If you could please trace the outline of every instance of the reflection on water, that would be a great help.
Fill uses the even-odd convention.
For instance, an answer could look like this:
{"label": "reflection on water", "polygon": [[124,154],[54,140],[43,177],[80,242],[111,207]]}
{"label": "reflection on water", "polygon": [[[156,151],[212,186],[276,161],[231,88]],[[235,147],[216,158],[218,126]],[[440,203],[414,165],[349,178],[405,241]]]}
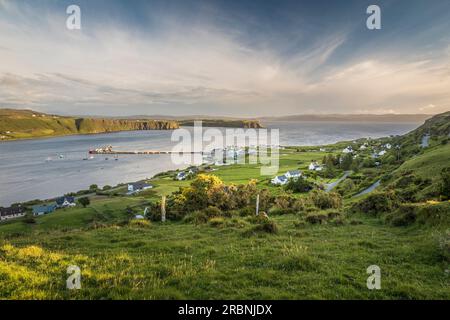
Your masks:
{"label": "reflection on water", "polygon": [[[115,185],[119,183],[134,181],[150,177],[159,172],[178,168],[171,161],[170,155],[121,155],[116,162],[113,156],[107,156],[95,155],[93,159],[83,160],[89,157],[88,149],[111,145],[116,149],[131,151],[138,150],[170,150],[177,142],[171,142],[171,131],[161,131],[143,131],[121,132],[106,134],[69,136],[44,139],[16,141],[0,143],[0,206],[6,206],[16,202],[25,201],[38,198],[42,199],[59,196],[65,193],[88,188],[90,184],[107,185]],[[417,127],[419,123],[362,123],[322,122],[275,122],[264,124],[269,128],[278,128],[280,132],[280,145],[319,145],[365,137],[375,138],[394,134],[403,134]]]}

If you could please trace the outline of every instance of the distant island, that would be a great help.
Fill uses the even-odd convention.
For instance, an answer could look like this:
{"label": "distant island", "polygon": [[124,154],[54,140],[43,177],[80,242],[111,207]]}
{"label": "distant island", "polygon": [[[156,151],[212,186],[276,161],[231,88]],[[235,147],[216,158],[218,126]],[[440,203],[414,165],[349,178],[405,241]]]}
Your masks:
{"label": "distant island", "polygon": [[[63,116],[43,113],[30,110],[0,109],[0,141],[13,140],[57,136],[81,134],[91,134],[123,131],[146,130],[172,130],[177,129],[181,126],[193,126],[194,120],[186,120],[182,121],[176,120],[152,119],[144,118],[140,119],[132,118],[112,118]],[[250,128],[262,128],[261,124],[256,120],[242,120],[202,119],[204,127],[227,127]]]}

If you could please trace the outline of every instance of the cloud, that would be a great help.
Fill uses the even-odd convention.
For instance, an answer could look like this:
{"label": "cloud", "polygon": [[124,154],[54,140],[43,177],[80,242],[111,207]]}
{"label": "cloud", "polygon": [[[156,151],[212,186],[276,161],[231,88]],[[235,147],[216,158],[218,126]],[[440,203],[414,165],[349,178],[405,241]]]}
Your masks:
{"label": "cloud", "polygon": [[[281,54],[279,49],[245,45],[235,34],[201,21],[188,25],[170,17],[162,19],[157,30],[135,30],[126,25],[103,21],[97,24],[83,23],[82,31],[70,31],[65,28],[65,15],[48,10],[35,12],[25,5],[21,6],[0,0],[0,6],[7,8],[6,13],[0,14],[0,61],[0,105],[24,108],[29,107],[62,112],[106,114],[147,113],[185,114],[202,112],[212,114],[235,115],[267,115],[300,113],[312,110],[323,113],[374,112],[395,113],[425,111],[434,112],[445,111],[450,105],[450,75],[444,67],[449,63],[449,55],[433,60],[420,59],[411,61],[384,56],[382,60],[372,56],[343,60],[339,64],[333,58],[337,51],[346,45],[348,34],[342,30],[319,39],[291,54]],[[423,109],[430,105],[437,107]]]}

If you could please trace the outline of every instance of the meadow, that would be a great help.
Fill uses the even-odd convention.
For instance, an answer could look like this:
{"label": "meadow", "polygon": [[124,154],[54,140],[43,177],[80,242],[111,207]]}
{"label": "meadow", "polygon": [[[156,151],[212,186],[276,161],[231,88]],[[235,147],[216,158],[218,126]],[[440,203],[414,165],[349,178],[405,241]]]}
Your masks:
{"label": "meadow", "polygon": [[[330,216],[333,211],[310,208],[305,212],[271,210],[267,212],[272,228],[268,230],[259,228],[255,218],[241,212],[231,212],[225,216],[213,217],[202,223],[191,222],[187,219],[162,221],[136,220],[132,218],[165,196],[191,184],[193,180],[175,181],[173,171],[159,175],[150,180],[155,188],[127,197],[124,185],[94,195],[89,206],[58,210],[49,215],[6,222],[0,225],[0,298],[5,299],[449,299],[450,202],[436,196],[436,187],[442,183],[440,172],[449,164],[450,148],[441,138],[433,140],[430,148],[412,156],[405,154],[406,160],[399,164],[386,163],[380,166],[362,167],[341,183],[351,185],[348,189],[337,187],[342,195],[343,203],[336,218],[314,222],[314,215]],[[379,195],[399,187],[399,183],[412,169],[419,179],[410,204],[420,209],[411,220],[402,203],[384,213],[374,214],[354,209],[373,195],[354,198],[354,194],[380,178],[383,182]],[[306,194],[295,194],[269,183],[270,177],[260,176],[259,165],[238,164],[211,168],[208,174],[215,175],[226,184],[244,184],[255,178],[257,190],[268,189],[273,196],[287,195],[296,199],[307,198]],[[281,151],[280,173],[297,168],[307,173],[307,167],[312,160],[320,161],[326,155],[337,155],[349,141],[326,147],[326,152],[313,148],[286,148]],[[68,290],[66,286],[68,265],[78,265],[81,270],[81,290]],[[371,264],[381,267],[381,290],[368,290],[366,283],[368,276],[366,270]],[[342,176],[344,170],[336,168],[333,177],[315,176],[314,181],[321,185],[331,182]],[[426,193],[422,192],[422,179],[433,175]],[[393,214],[401,217],[400,223],[390,223]]]}

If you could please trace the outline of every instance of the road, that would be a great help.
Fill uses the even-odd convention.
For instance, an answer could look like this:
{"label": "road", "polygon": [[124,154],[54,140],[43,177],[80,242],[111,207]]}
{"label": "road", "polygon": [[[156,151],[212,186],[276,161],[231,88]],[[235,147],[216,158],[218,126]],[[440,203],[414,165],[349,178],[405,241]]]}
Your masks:
{"label": "road", "polygon": [[345,171],[343,176],[334,182],[326,185],[325,191],[328,192],[329,192],[333,189],[341,182],[348,177],[351,173],[351,171]]}

